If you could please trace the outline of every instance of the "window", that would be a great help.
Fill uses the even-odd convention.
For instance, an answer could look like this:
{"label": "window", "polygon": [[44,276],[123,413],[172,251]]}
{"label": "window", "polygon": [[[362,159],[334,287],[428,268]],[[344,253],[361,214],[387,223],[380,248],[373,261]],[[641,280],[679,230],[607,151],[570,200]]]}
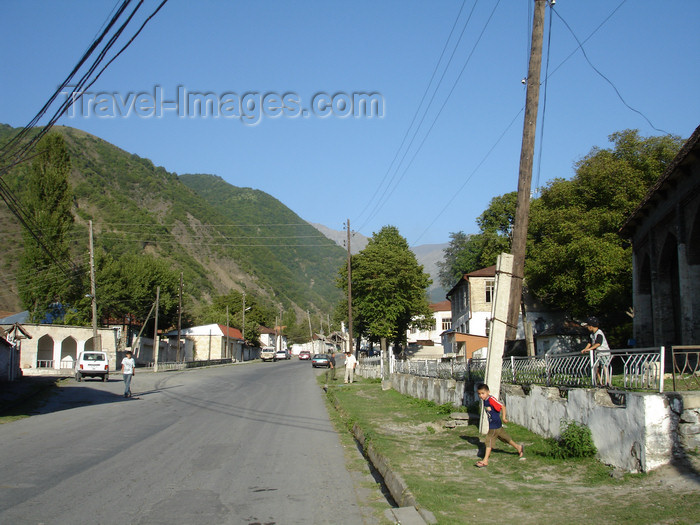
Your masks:
{"label": "window", "polygon": [[442,321],[442,331],[451,329],[451,318],[443,318]]}
{"label": "window", "polygon": [[485,281],[485,299],[486,303],[488,303],[492,302],[494,295],[494,279],[489,279]]}

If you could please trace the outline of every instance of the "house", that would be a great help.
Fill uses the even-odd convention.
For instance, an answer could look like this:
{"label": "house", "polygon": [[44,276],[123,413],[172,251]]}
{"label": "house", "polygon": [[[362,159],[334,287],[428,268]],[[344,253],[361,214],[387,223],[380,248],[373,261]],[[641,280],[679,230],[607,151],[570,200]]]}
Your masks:
{"label": "house", "polygon": [[636,346],[646,347],[651,346],[691,345],[700,343],[700,125],[685,144],[622,227],[620,233],[632,241],[633,259],[633,329]]}
{"label": "house", "polygon": [[31,335],[25,330],[21,324],[15,322],[12,326],[7,329],[0,327],[0,381],[13,381],[22,376],[20,365],[21,347],[22,341],[26,339],[31,339]]}
{"label": "house", "polygon": [[260,343],[262,347],[276,347],[277,334],[275,330],[273,329],[261,326],[259,328],[260,339]]}
{"label": "house", "polygon": [[452,316],[450,300],[440,302],[428,305],[432,312],[432,323],[427,326],[422,327],[417,324],[413,325],[407,330],[406,335],[407,347],[404,352],[409,356],[421,358],[438,357],[444,355],[445,351],[442,345],[441,333],[451,329],[451,322]]}
{"label": "house", "polygon": [[[493,303],[495,299],[496,265],[492,265],[463,275],[447,294],[451,305],[452,329],[443,335],[443,345],[446,353],[461,355],[472,353],[480,348],[487,347],[490,331]],[[525,287],[523,291],[523,301],[525,305],[526,320],[533,328],[533,337],[536,349],[539,334],[550,329],[550,336],[555,336],[566,320],[563,313],[550,310],[534,298]],[[516,339],[521,343],[514,348],[524,347],[525,332],[521,313],[519,317]],[[567,333],[563,333],[566,337],[558,340],[558,351],[564,351],[566,342],[569,341]],[[575,337],[570,340],[573,349],[578,343]],[[539,354],[545,351],[535,350]]]}
{"label": "house", "polygon": [[[75,362],[79,353],[100,348],[107,353],[111,370],[115,370],[117,365],[117,352],[121,339],[121,328],[97,328],[99,342],[95,345],[93,329],[88,327],[47,324],[34,324],[28,323],[22,325],[23,330],[29,337],[21,341],[20,366],[24,375],[72,375]],[[14,325],[3,325],[4,329],[9,331]]]}
{"label": "house", "polygon": [[[257,357],[257,352],[250,347],[244,346],[243,335],[238,329],[219,324],[204,325],[181,329],[180,333],[181,345],[183,345],[183,355],[185,361],[197,361],[221,359],[248,360]],[[177,341],[178,331],[174,330],[165,334],[170,348],[177,348]]]}

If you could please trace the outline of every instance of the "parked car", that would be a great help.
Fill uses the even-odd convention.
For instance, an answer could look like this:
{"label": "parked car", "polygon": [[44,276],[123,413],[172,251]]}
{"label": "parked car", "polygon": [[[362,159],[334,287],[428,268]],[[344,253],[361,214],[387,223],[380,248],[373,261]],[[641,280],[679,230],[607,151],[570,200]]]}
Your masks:
{"label": "parked car", "polygon": [[330,356],[327,354],[315,354],[311,360],[313,368],[320,367],[326,367],[326,368],[330,367]]}
{"label": "parked car", "polygon": [[298,358],[301,360],[309,360],[311,359],[311,355],[310,351],[305,350],[301,350],[298,356]]}
{"label": "parked car", "polygon": [[100,377],[103,382],[108,380],[109,374],[109,362],[106,352],[98,351],[86,351],[80,353],[75,365],[75,378],[79,383],[83,377]]}
{"label": "parked car", "polygon": [[285,360],[290,359],[290,356],[288,352],[284,350],[278,350],[275,355],[276,359],[281,359]]}
{"label": "parked car", "polygon": [[274,347],[263,347],[260,353],[260,357],[262,361],[276,361],[277,359]]}

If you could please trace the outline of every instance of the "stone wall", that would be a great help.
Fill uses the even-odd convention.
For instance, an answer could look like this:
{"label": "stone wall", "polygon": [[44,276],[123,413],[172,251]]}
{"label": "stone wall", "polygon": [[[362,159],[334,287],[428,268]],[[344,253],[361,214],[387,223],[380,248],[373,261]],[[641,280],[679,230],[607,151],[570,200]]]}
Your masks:
{"label": "stone wall", "polygon": [[[562,420],[573,420],[590,428],[600,461],[631,472],[648,471],[670,462],[674,458],[698,449],[700,442],[700,393],[676,393],[664,394],[628,392],[624,394],[624,404],[615,404],[605,389],[571,389],[563,393],[557,388],[533,386],[527,389],[517,385],[501,384],[501,397],[508,409],[508,419],[544,437],[558,438]],[[471,384],[465,393],[465,382],[392,373],[391,380],[392,387],[401,393],[440,404],[451,403],[456,406],[473,403],[476,399]]]}

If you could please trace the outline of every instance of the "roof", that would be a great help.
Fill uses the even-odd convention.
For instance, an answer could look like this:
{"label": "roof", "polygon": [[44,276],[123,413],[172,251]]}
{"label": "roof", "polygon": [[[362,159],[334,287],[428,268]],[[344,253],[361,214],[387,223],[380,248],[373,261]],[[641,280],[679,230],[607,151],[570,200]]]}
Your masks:
{"label": "roof", "polygon": [[469,278],[484,277],[495,277],[496,273],[496,264],[488,267],[482,268],[469,273],[463,275],[455,285],[447,292],[446,296],[449,301],[449,298],[457,287],[464,281],[468,281]]}
{"label": "roof", "polygon": [[474,271],[464,275],[465,278],[467,279],[471,277],[495,277],[496,273],[496,264],[491,266],[480,269]]}
{"label": "roof", "polygon": [[268,328],[264,326],[260,325],[259,328],[259,332],[261,335],[264,334],[268,334],[275,335],[276,333],[276,331],[274,329]]}
{"label": "roof", "polygon": [[429,305],[430,309],[434,312],[443,311],[451,311],[451,303],[449,300],[445,300],[440,302]]}
{"label": "roof", "polygon": [[682,169],[684,165],[697,162],[700,157],[700,126],[698,126],[690,137],[682,147],[655,184],[632,213],[620,229],[620,233],[627,237],[631,237],[636,229],[644,220],[649,213],[650,209],[665,198],[666,189],[671,188],[677,184],[677,179],[684,177],[686,174],[686,170]]}
{"label": "roof", "polygon": [[[203,325],[187,328],[183,328],[180,332],[181,336],[204,336],[208,335],[222,337],[228,336],[230,338],[243,340],[242,334],[238,329],[219,324],[210,324],[208,325]],[[167,336],[177,336],[177,329],[164,334]]]}

